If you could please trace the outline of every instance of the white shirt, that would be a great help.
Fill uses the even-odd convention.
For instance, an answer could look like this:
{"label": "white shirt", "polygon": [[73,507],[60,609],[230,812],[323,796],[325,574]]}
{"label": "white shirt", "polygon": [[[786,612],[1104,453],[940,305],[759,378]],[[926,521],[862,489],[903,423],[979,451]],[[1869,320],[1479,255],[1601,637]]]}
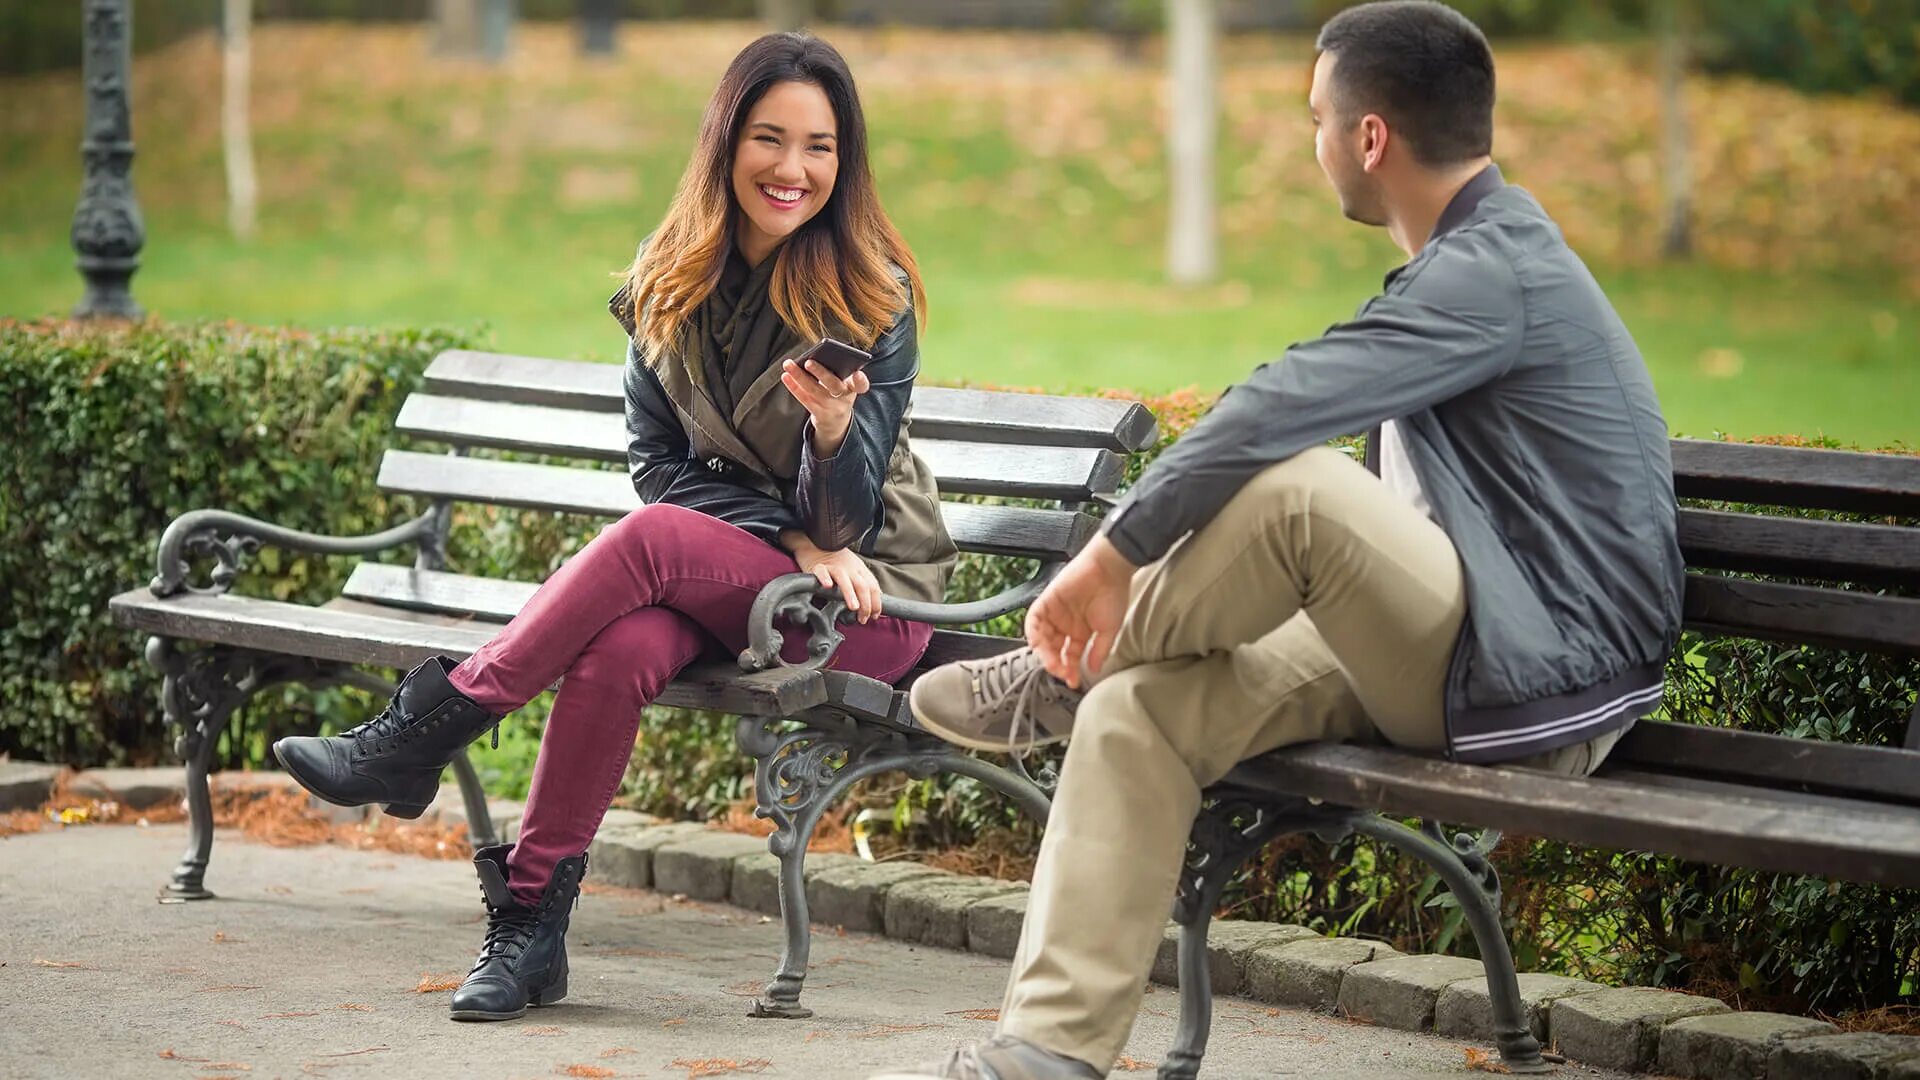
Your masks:
{"label": "white shirt", "polygon": [[1381,480],[1393,491],[1409,501],[1423,516],[1432,517],[1432,511],[1406,452],[1405,444],[1395,421],[1388,420],[1380,425],[1381,442],[1379,460]]}

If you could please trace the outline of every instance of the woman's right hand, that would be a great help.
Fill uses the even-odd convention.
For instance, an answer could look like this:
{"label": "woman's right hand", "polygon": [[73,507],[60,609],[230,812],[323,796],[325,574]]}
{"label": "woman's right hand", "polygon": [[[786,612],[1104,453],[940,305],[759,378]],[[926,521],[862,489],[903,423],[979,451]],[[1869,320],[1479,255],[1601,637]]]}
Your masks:
{"label": "woman's right hand", "polygon": [[824,587],[838,590],[861,624],[867,623],[880,614],[881,590],[871,570],[861,558],[848,547],[829,552],[819,548],[799,530],[788,530],[781,535],[782,542],[791,551],[800,570],[815,576]]}

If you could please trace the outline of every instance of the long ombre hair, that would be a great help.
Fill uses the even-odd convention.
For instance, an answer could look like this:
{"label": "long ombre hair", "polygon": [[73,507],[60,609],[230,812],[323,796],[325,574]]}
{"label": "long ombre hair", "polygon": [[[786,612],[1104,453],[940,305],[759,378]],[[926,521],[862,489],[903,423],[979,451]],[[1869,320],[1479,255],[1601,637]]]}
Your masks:
{"label": "long ombre hair", "polygon": [[[752,42],[730,64],[705,111],[697,146],[662,224],[626,274],[639,339],[656,352],[677,347],[693,313],[717,285],[744,213],[732,194],[731,169],[740,131],[752,107],[775,84],[792,81],[818,86],[828,98],[837,122],[838,176],[825,207],[779,245],[769,291],[775,311],[800,336],[816,340],[835,324],[866,348],[879,338],[910,301],[924,314],[924,287],[911,252],[881,207],[868,159],[866,125],[852,76],[842,56],[827,42],[803,33],[773,33]],[[891,264],[903,268],[909,281],[905,288],[892,273]]]}

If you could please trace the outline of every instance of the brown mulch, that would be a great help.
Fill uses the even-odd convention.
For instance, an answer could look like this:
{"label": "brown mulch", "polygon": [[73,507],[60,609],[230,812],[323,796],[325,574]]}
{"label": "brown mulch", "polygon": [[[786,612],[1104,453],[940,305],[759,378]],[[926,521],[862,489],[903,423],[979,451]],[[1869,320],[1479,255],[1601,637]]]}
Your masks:
{"label": "brown mulch", "polygon": [[[443,823],[435,816],[412,822],[378,816],[364,823],[337,823],[311,807],[308,794],[296,789],[243,785],[217,788],[211,793],[216,826],[240,829],[248,838],[275,846],[306,846],[327,843],[363,850],[380,850],[437,859],[468,859],[473,853],[463,825]],[[183,821],[187,817],[184,801],[170,801],[137,809],[112,800],[77,794],[71,790],[72,772],[58,778],[49,797],[39,808],[0,813],[0,837],[93,825],[150,825]]]}

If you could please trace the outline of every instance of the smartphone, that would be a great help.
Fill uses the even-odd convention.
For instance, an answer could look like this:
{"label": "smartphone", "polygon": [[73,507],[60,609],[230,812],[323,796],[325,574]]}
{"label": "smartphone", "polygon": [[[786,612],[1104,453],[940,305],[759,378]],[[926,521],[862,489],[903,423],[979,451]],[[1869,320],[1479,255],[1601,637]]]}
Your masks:
{"label": "smartphone", "polygon": [[871,353],[831,338],[823,338],[793,360],[803,366],[809,360],[815,360],[837,377],[846,380],[872,360]]}

